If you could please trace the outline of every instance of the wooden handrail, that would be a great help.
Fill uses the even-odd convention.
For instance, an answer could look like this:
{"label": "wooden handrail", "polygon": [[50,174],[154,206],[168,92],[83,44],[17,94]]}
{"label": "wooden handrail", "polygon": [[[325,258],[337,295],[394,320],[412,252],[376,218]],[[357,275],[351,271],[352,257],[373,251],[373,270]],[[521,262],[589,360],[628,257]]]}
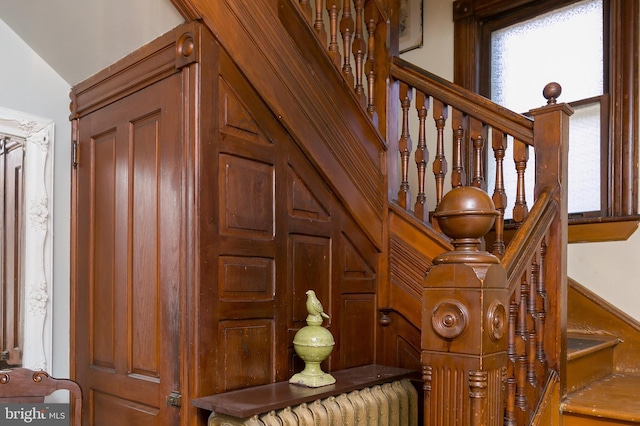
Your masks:
{"label": "wooden handrail", "polygon": [[449,82],[438,76],[420,68],[398,57],[394,57],[392,61],[391,76],[398,80],[402,81],[414,88],[429,95],[450,106],[474,117],[484,123],[512,135],[517,139],[529,145],[533,145],[533,121],[527,117],[507,109],[482,96]]}

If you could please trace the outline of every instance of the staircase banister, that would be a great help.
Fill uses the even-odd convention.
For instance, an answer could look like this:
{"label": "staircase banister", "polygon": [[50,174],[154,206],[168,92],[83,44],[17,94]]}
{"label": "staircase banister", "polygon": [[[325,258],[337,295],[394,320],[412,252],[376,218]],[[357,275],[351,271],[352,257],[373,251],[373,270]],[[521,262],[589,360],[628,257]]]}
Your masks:
{"label": "staircase banister", "polygon": [[[302,12],[291,0],[278,0],[278,16],[284,28],[291,36],[291,40],[298,48],[299,54],[304,58],[304,62],[315,71],[307,73],[318,80],[317,87],[335,87],[347,84],[340,74],[339,70],[333,65],[328,55],[318,54],[318,52],[323,52],[325,48],[322,43],[315,35],[312,28],[308,25]],[[367,135],[358,134],[355,139],[368,141],[363,146],[371,158],[375,160],[380,151],[387,151],[383,133],[379,133],[370,121],[357,117],[362,125],[373,129],[379,137],[373,138]],[[350,103],[357,106],[358,100],[352,90],[339,91],[341,96],[348,96]],[[318,49],[312,49],[304,45],[310,43],[316,45]],[[351,110],[344,108],[339,109],[346,114]],[[348,121],[355,118],[349,116],[343,120]],[[354,126],[348,126],[355,131]],[[375,3],[379,8],[379,1]],[[378,9],[379,13],[382,13],[382,9]],[[340,102],[347,102],[344,98]]]}
{"label": "staircase banister", "polygon": [[511,286],[509,291],[513,292],[514,286],[520,284],[516,277],[521,276],[528,266],[532,257],[549,229],[558,210],[558,207],[552,196],[554,188],[546,187],[542,192],[529,213],[527,217],[515,233],[512,239],[506,249],[501,261],[506,271],[507,279]]}
{"label": "staircase banister", "polygon": [[472,116],[484,123],[511,135],[515,138],[529,145],[534,145],[533,128],[533,120],[523,115],[514,112],[482,96],[454,84],[413,64],[398,57],[392,57],[391,76],[408,84],[416,89],[425,93],[456,109]]}

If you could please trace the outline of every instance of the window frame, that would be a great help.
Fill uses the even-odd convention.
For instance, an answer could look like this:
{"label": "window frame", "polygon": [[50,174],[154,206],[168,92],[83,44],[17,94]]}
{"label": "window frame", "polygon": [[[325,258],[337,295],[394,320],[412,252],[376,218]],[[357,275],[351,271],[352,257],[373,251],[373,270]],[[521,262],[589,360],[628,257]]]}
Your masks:
{"label": "window frame", "polygon": [[[626,222],[634,218],[639,220],[638,211],[638,72],[639,6],[637,0],[603,0],[604,20],[603,24],[605,53],[604,64],[604,94],[601,98],[603,111],[608,117],[603,127],[607,143],[603,143],[600,184],[602,199],[600,212],[570,216],[570,223],[597,223],[617,221]],[[491,32],[565,6],[581,0],[458,0],[453,2],[454,38],[454,83],[490,98],[491,46]]]}

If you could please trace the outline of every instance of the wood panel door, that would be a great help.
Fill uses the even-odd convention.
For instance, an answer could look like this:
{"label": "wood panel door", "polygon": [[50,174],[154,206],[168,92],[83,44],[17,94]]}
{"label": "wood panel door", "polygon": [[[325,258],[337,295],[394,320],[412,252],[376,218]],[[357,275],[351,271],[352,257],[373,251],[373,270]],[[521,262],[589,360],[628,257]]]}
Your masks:
{"label": "wood panel door", "polygon": [[180,391],[180,285],[183,280],[184,251],[182,222],[184,214],[181,78],[174,75],[81,118],[77,124],[79,158],[74,183],[75,282],[74,286],[76,377],[83,389],[84,399],[85,425],[178,425],[180,420],[180,408],[166,403],[171,391]]}

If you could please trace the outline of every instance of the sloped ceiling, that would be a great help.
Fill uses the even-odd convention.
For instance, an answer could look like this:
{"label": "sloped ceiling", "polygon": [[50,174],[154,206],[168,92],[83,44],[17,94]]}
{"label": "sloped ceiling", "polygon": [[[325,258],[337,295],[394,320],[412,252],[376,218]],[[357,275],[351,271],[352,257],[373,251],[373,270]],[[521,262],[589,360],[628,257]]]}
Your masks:
{"label": "sloped ceiling", "polygon": [[0,0],[0,18],[71,86],[80,82],[115,62],[127,54],[144,45],[183,22],[183,18],[169,0]]}

